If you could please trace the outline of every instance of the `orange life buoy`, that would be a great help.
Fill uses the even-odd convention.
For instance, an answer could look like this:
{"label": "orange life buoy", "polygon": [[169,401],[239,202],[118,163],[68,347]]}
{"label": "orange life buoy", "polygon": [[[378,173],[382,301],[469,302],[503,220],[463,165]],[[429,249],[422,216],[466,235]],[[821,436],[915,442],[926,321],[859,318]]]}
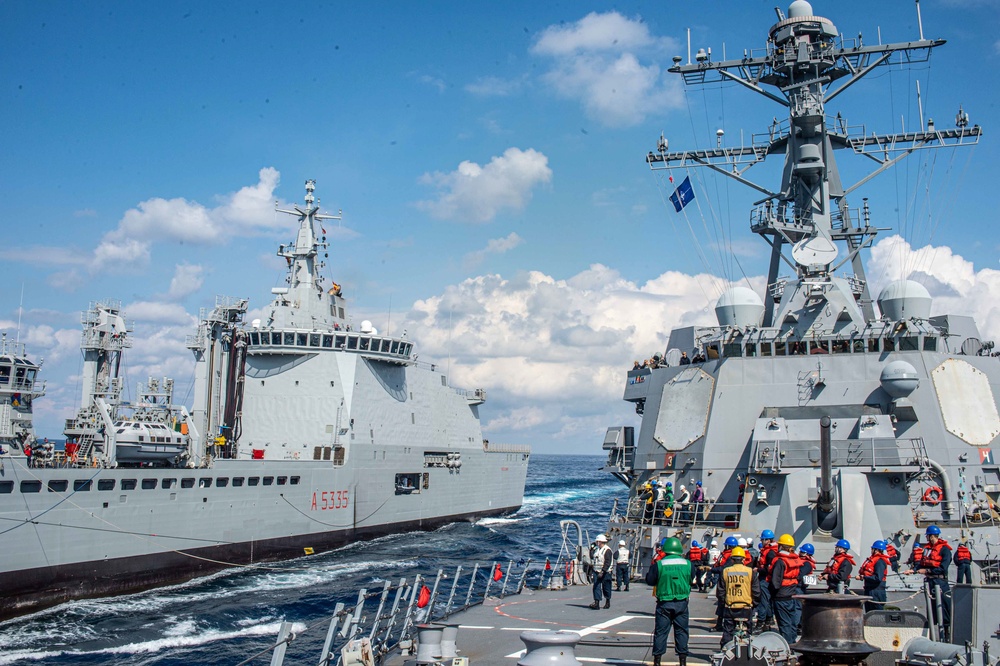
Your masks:
{"label": "orange life buoy", "polygon": [[927,504],[933,506],[939,504],[943,498],[944,494],[942,488],[936,486],[932,486],[925,491],[922,497],[922,501]]}

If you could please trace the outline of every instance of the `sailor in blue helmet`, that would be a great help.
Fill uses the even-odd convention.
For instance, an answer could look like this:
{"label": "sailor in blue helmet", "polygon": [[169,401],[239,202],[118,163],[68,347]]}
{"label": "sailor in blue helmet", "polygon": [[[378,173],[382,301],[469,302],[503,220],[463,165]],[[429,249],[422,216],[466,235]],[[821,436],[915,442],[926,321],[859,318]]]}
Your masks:
{"label": "sailor in blue helmet", "polygon": [[[952,561],[952,549],[945,539],[940,537],[941,531],[937,525],[929,525],[926,530],[926,543],[916,573],[924,575],[926,587],[932,601],[932,616],[939,629],[938,641],[948,642],[950,638],[951,622],[951,596],[948,578],[948,569]],[[937,613],[939,604],[941,612]],[[906,573],[915,572],[911,570]]]}
{"label": "sailor in blue helmet", "polygon": [[861,565],[857,579],[863,582],[865,596],[871,596],[871,601],[865,601],[865,611],[882,610],[887,599],[886,588],[886,580],[891,564],[890,560],[886,553],[887,543],[883,540],[873,541],[871,554]]}
{"label": "sailor in blue helmet", "polygon": [[778,545],[775,541],[775,534],[771,529],[766,529],[761,532],[761,548],[757,563],[758,572],[762,582],[760,600],[756,609],[757,623],[755,631],[760,632],[768,629],[774,618],[774,612],[771,594],[771,587],[768,583],[771,567],[775,558],[778,554]]}
{"label": "sailor in blue helmet", "polygon": [[814,558],[815,548],[813,544],[806,543],[799,546],[799,555],[802,562],[799,574],[800,581],[799,586],[799,594],[805,594],[810,584],[815,583],[815,575],[816,563]]}
{"label": "sailor in blue helmet", "polygon": [[827,582],[829,592],[845,593],[849,587],[849,583],[855,562],[849,551],[852,545],[845,539],[841,539],[836,543],[834,554],[821,575]]}

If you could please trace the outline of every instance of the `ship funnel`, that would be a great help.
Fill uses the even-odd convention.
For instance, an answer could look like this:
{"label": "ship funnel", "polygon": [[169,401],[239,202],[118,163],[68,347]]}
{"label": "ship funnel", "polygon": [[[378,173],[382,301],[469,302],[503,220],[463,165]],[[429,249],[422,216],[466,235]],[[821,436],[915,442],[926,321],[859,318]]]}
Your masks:
{"label": "ship funnel", "polygon": [[720,326],[729,326],[744,327],[759,326],[764,309],[763,303],[758,295],[752,290],[746,287],[733,287],[724,291],[718,300],[715,309],[718,321]]}

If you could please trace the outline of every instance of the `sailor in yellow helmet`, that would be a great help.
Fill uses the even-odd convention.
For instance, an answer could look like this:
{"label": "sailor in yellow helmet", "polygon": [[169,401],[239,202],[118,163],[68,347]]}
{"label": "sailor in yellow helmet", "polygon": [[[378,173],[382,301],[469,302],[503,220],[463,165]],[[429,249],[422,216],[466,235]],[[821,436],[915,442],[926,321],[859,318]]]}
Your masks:
{"label": "sailor in yellow helmet", "polygon": [[744,560],[746,553],[742,547],[737,546],[732,549],[731,554],[722,570],[716,592],[722,619],[722,643],[723,647],[733,639],[737,620],[744,620],[749,627],[754,609],[760,602],[761,592],[758,570],[746,565]]}
{"label": "sailor in yellow helmet", "polygon": [[778,554],[772,561],[768,573],[775,616],[777,620],[779,632],[789,644],[795,642],[801,615],[800,602],[792,597],[799,592],[799,574],[803,561],[795,551],[794,538],[789,534],[782,534],[778,539]]}

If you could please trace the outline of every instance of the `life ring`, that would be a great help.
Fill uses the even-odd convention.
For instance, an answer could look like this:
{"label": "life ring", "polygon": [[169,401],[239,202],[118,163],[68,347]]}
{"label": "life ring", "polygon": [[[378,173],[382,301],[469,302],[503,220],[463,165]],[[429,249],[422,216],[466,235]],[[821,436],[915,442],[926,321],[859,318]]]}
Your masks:
{"label": "life ring", "polygon": [[943,489],[937,486],[934,486],[927,488],[922,497],[922,501],[926,504],[934,506],[940,503],[944,496]]}

